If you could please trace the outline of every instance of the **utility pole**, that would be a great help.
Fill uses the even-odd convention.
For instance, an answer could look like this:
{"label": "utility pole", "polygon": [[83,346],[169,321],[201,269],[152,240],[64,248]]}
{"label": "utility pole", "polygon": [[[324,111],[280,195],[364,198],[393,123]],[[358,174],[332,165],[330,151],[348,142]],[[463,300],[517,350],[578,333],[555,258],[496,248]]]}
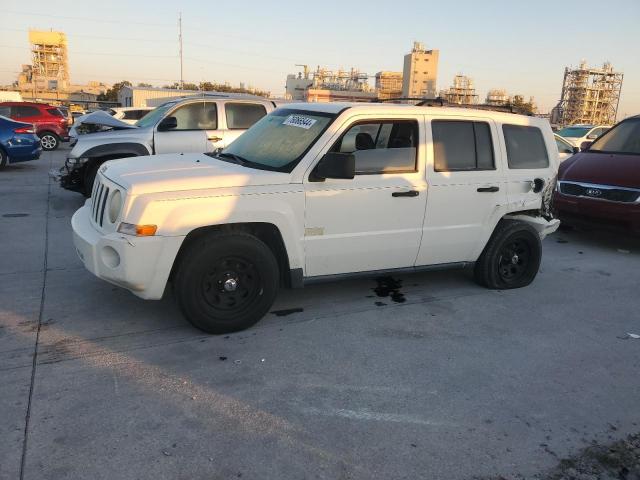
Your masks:
{"label": "utility pole", "polygon": [[180,89],[183,89],[184,85],[183,76],[183,53],[182,30],[182,16],[180,11],[179,14],[179,21],[178,19],[179,35],[178,37],[179,41],[180,65]]}

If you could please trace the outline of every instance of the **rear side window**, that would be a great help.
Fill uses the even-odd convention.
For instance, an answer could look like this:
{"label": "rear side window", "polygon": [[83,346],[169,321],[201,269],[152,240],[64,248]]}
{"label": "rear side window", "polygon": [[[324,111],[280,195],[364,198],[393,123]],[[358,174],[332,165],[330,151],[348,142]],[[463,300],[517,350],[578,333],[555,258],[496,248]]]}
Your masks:
{"label": "rear side window", "polygon": [[9,117],[11,116],[11,107],[7,106],[0,106],[0,116]]}
{"label": "rear side window", "polygon": [[536,127],[504,124],[502,127],[505,139],[507,153],[508,165],[510,169],[528,169],[545,168],[549,166],[549,160],[546,147],[542,133],[539,128]]}
{"label": "rear side window", "polygon": [[443,172],[454,171],[495,170],[493,147],[489,124],[484,122],[448,120],[433,120],[432,125],[432,130],[434,149],[434,170]]}
{"label": "rear side window", "polygon": [[267,114],[264,105],[245,103],[227,103],[225,106],[226,120],[228,129],[247,129]]}
{"label": "rear side window", "polygon": [[28,106],[12,106],[12,116],[16,118],[20,118],[38,116],[40,115],[40,111],[36,107]]}
{"label": "rear side window", "polygon": [[56,108],[50,108],[45,110],[53,116],[62,117],[64,116],[61,111]]}

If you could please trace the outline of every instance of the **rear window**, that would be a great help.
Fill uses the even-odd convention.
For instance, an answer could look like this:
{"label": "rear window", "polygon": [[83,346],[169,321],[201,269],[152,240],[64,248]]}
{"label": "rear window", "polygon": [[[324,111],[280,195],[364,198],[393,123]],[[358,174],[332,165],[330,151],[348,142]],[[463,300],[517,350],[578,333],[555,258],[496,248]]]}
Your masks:
{"label": "rear window", "polygon": [[227,103],[225,106],[225,110],[227,125],[227,129],[247,129],[267,114],[264,106],[259,104],[239,103]]}
{"label": "rear window", "polygon": [[64,117],[64,116],[61,111],[56,108],[50,108],[45,110],[50,114],[54,116],[60,117]]}
{"label": "rear window", "polygon": [[539,128],[536,127],[504,124],[502,127],[505,139],[507,153],[508,165],[510,169],[530,169],[545,168],[549,166],[549,160],[546,147],[542,133]]}

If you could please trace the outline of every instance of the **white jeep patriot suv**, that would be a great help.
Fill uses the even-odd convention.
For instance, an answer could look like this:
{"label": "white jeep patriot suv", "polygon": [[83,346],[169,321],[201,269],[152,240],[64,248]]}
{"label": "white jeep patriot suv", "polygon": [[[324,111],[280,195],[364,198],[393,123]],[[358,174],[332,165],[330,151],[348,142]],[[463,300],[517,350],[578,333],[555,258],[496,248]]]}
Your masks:
{"label": "white jeep patriot suv", "polygon": [[145,299],[161,299],[169,280],[186,319],[206,332],[221,333],[248,328],[269,311],[280,285],[299,287],[309,282],[348,275],[474,264],[477,282],[495,290],[527,286],[536,277],[541,257],[541,238],[557,229],[559,222],[547,213],[558,165],[558,151],[547,120],[493,111],[400,105],[332,104],[292,104],[269,113],[219,154],[171,154],[110,161],[100,167],[91,198],[73,216],[74,243],[81,260],[92,273]]}

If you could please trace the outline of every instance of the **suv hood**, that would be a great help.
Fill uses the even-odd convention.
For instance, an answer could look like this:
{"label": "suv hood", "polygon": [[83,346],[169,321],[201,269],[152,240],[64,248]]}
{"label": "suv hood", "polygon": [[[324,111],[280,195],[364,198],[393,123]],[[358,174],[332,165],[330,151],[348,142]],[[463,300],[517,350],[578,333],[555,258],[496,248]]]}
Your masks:
{"label": "suv hood", "polygon": [[246,167],[216,159],[204,154],[178,154],[174,153],[114,160],[108,162],[100,169],[103,175],[123,187],[132,195],[218,188],[228,188],[249,186],[280,185],[290,183],[290,174],[286,173],[262,170]]}
{"label": "suv hood", "polygon": [[560,165],[559,180],[572,181],[605,185],[609,185],[632,188],[640,188],[640,155],[619,154],[611,153],[582,152],[575,155]]}

